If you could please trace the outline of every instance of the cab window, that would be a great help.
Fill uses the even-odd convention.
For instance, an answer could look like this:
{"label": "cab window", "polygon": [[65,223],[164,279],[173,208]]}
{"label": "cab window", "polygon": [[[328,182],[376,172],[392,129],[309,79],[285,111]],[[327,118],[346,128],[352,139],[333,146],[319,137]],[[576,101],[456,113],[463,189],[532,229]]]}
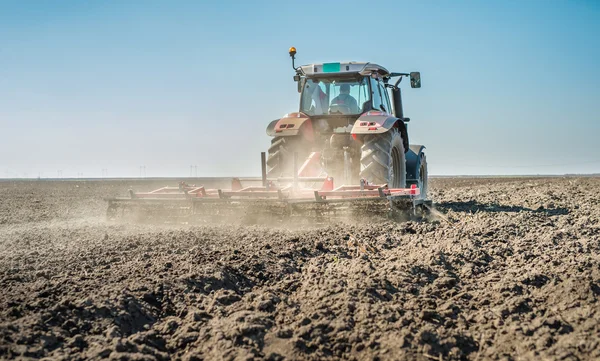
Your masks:
{"label": "cab window", "polygon": [[364,103],[368,103],[370,98],[368,78],[330,78],[313,79],[309,78],[305,82],[301,97],[300,111],[310,115],[343,114],[360,114]]}

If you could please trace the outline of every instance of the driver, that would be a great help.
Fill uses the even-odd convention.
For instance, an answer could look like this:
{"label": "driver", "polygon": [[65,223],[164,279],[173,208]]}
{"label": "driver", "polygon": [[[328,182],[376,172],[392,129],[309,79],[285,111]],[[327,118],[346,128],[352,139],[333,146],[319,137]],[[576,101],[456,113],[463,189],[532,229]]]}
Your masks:
{"label": "driver", "polygon": [[358,104],[355,98],[349,95],[350,89],[350,84],[342,84],[340,87],[340,94],[332,100],[331,105],[340,105],[347,106],[352,114],[358,114],[359,112]]}

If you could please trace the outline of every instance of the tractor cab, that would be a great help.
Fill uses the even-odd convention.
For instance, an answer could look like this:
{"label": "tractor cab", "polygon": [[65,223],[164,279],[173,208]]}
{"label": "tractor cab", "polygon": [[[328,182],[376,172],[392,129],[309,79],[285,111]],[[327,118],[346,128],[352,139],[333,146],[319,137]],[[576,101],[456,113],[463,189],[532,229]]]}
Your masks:
{"label": "tractor cab", "polygon": [[342,62],[340,63],[329,63],[305,65],[297,68],[297,74],[295,78],[299,82],[300,100],[300,111],[310,116],[343,115],[354,115],[358,116],[370,110],[376,110],[391,114],[392,110],[390,99],[383,80],[390,74],[386,69],[376,64],[361,62]]}

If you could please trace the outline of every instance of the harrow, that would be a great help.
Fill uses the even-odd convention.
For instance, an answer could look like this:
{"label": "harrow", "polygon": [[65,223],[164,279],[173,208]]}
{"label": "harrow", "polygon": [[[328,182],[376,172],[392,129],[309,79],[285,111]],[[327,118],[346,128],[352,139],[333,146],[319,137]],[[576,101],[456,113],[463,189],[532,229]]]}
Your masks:
{"label": "harrow", "polygon": [[261,178],[233,178],[229,189],[210,189],[200,185],[191,185],[181,181],[177,187],[170,186],[164,187],[148,192],[135,192],[130,189],[128,197],[117,197],[104,199],[108,202],[107,218],[111,219],[132,217],[137,220],[150,220],[168,222],[211,222],[222,220],[241,219],[245,222],[255,222],[279,220],[290,217],[316,218],[318,220],[328,220],[338,218],[366,218],[370,220],[374,214],[384,215],[394,219],[403,219],[416,216],[431,207],[431,202],[423,197],[417,185],[413,184],[408,188],[390,188],[386,184],[374,185],[362,180],[356,185],[343,185],[335,187],[333,177],[304,177],[294,161],[294,177],[267,178],[265,152],[261,156],[262,174]]}

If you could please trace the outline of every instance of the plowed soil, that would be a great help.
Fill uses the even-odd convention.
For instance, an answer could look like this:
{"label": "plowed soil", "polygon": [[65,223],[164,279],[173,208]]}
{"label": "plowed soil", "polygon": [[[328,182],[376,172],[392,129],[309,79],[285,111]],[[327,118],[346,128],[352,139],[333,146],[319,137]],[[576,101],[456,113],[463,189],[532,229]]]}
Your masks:
{"label": "plowed soil", "polygon": [[150,190],[158,184],[124,182],[44,181],[0,182],[0,359],[21,358],[151,360],[312,360],[335,359],[364,360],[599,360],[600,352],[600,178],[499,178],[495,179],[449,178],[431,180],[430,194],[442,216],[426,222],[339,224],[297,227],[254,225],[158,225],[118,223],[105,221],[105,196],[125,194],[130,186]]}

